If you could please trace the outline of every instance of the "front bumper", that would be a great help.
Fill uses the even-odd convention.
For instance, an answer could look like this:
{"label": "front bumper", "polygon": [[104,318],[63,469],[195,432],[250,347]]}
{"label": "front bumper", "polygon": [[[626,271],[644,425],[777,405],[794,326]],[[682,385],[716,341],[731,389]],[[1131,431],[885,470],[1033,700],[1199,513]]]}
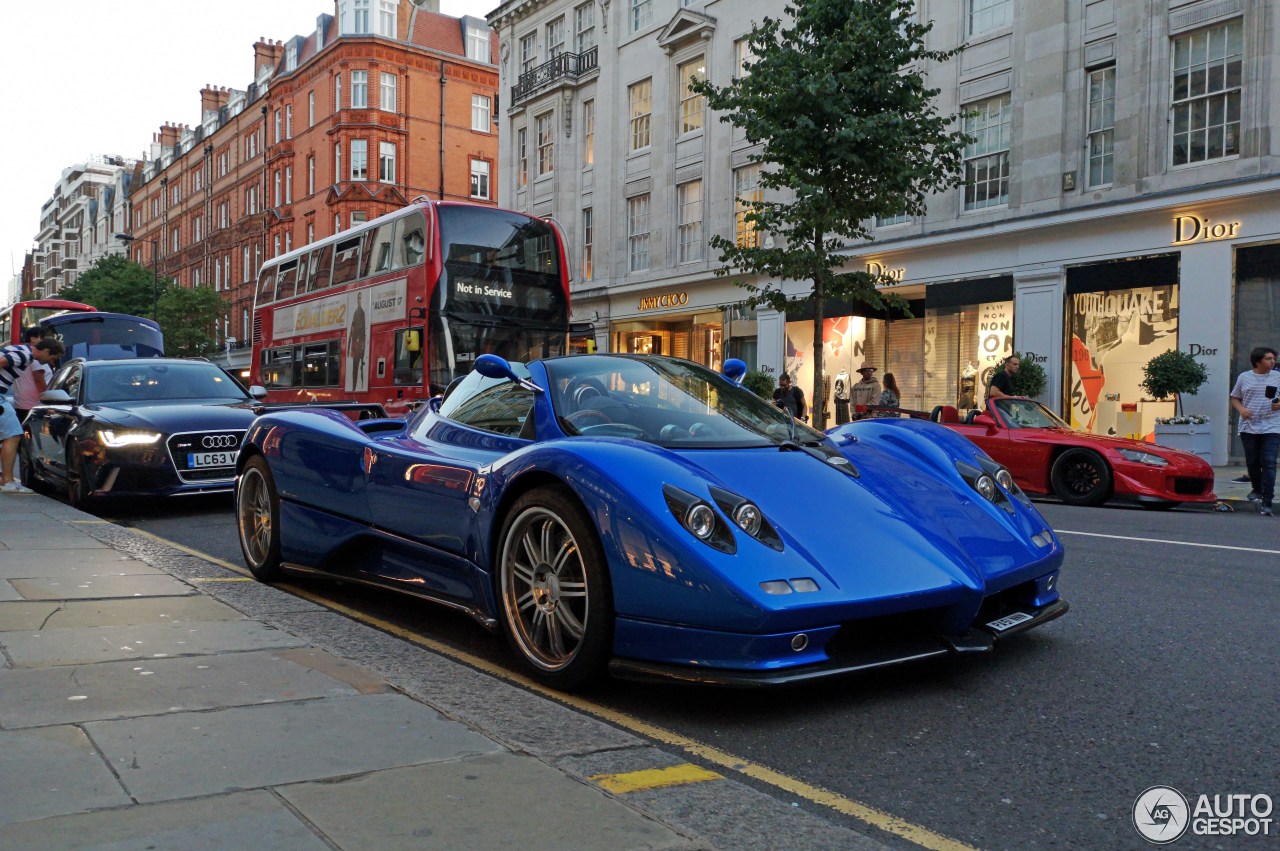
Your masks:
{"label": "front bumper", "polygon": [[[816,635],[823,640],[823,661],[760,669],[730,669],[696,665],[680,665],[621,658],[612,659],[609,666],[612,676],[629,680],[678,682],[748,688],[792,685],[949,655],[990,652],[998,641],[1020,634],[1062,616],[1069,610],[1068,602],[1060,598],[1043,606],[1018,606],[1014,609],[983,610],[974,624],[962,635],[926,634],[908,635],[892,628],[866,641],[868,623],[806,631],[806,638]],[[1017,611],[1028,618],[1001,629],[991,628],[988,623],[1007,617]],[[774,638],[793,642],[795,635],[756,637],[740,636],[745,647]],[[842,639],[840,631],[851,629],[860,634],[857,640]]]}

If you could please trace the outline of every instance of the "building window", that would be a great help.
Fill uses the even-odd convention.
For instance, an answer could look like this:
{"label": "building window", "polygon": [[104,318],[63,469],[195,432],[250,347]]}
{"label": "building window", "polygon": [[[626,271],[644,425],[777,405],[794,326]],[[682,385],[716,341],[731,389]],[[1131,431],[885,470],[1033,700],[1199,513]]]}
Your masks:
{"label": "building window", "polygon": [[1007,94],[968,105],[965,108],[964,132],[975,138],[975,142],[966,146],[964,151],[965,171],[964,210],[973,210],[1007,204],[1009,188],[1009,154],[1011,135],[1011,96]]}
{"label": "building window", "polygon": [[553,112],[536,117],[537,157],[538,175],[550,174],[553,170],[554,135]]}
{"label": "building window", "polygon": [[293,121],[293,107],[291,103],[285,107],[285,139],[292,139]]}
{"label": "building window", "polygon": [[274,185],[273,206],[279,206],[282,202],[282,178],[281,171],[278,169],[273,172]]}
{"label": "building window", "polygon": [[334,182],[337,183],[343,181],[342,164],[342,144],[339,142],[334,145]]}
{"label": "building window", "polygon": [[549,22],[546,26],[546,46],[548,59],[552,59],[564,52],[565,32],[565,19],[561,17]]}
{"label": "building window", "polygon": [[652,79],[645,79],[628,87],[629,112],[630,120],[630,150],[637,150],[650,146]]}
{"label": "building window", "polygon": [[652,0],[631,0],[631,28],[632,32],[637,32],[650,25],[652,18]]}
{"label": "building window", "polygon": [[694,79],[706,80],[705,63],[703,56],[679,66],[681,92],[680,109],[680,133],[687,133],[702,129],[703,125],[704,104],[703,97],[692,90],[691,84]]}
{"label": "building window", "polygon": [[286,231],[284,235],[284,248],[285,254],[292,250],[292,236],[291,231]]}
{"label": "building window", "polygon": [[468,29],[467,44],[467,57],[474,61],[492,63],[492,53],[490,31],[477,28]]}
{"label": "building window", "polygon": [[389,0],[379,0],[378,29],[378,34],[384,36],[392,38],[396,38],[396,3]]}
{"label": "building window", "polygon": [[315,92],[311,90],[308,94],[308,126],[311,127],[315,125]]}
{"label": "building window", "polygon": [[297,47],[296,43],[291,43],[285,47],[285,71],[291,71],[296,70],[297,64]]}
{"label": "building window", "polygon": [[282,138],[282,112],[278,108],[274,113],[274,143],[279,143]]}
{"label": "building window", "polygon": [[472,130],[482,132],[491,132],[491,103],[490,98],[486,96],[473,94],[471,99],[472,107]]}
{"label": "building window", "polygon": [[1012,0],[969,0],[968,32],[970,35],[983,33],[1010,24],[1012,15]]}
{"label": "building window", "polygon": [[203,238],[202,221],[202,216],[195,216],[193,222],[194,241],[199,241]]}
{"label": "building window", "polygon": [[913,217],[905,213],[901,214],[881,217],[882,216],[876,216],[876,227],[880,228],[911,222]]}
{"label": "building window", "polygon": [[227,174],[228,166],[228,155],[225,151],[219,154],[219,176],[224,176]]}
{"label": "building window", "polygon": [[227,202],[224,201],[219,203],[218,216],[219,228],[226,228],[229,224],[228,206]]}
{"label": "building window", "polygon": [[312,195],[315,191],[315,155],[310,155],[307,161],[307,194]]}
{"label": "building window", "polygon": [[306,230],[307,238],[307,245],[315,241],[315,227],[314,222],[308,222]]}
{"label": "building window", "polygon": [[762,191],[760,185],[761,165],[753,164],[734,170],[735,212],[735,244],[741,248],[750,248],[759,247],[760,241],[756,223],[747,219],[747,215],[755,211],[752,204],[762,201]]}
{"label": "building window", "polygon": [[583,241],[582,260],[582,268],[583,280],[593,280],[593,209],[589,207],[582,210],[582,237]]}
{"label": "building window", "polygon": [[359,211],[353,211],[350,216],[350,224],[352,228],[367,222],[368,218],[366,211],[361,210]]}
{"label": "building window", "polygon": [[368,167],[367,140],[359,139],[353,139],[350,143],[351,164],[350,179],[354,181],[363,181],[368,179]]}
{"label": "building window", "polygon": [[528,178],[527,137],[527,128],[519,128],[516,135],[516,182],[518,187],[527,186]]}
{"label": "building window", "polygon": [[538,63],[538,36],[536,32],[520,38],[520,67],[521,73],[526,73],[534,68]]}
{"label": "building window", "polygon": [[631,198],[627,200],[628,212],[627,218],[629,267],[632,272],[648,270],[650,262],[649,239],[649,213],[650,197],[648,193]]}
{"label": "building window", "polygon": [[575,32],[575,44],[576,52],[581,54],[596,46],[596,38],[594,20],[594,2],[587,2],[575,8],[574,12]]}
{"label": "building window", "polygon": [[1243,24],[1239,18],[1214,27],[1174,38],[1172,80],[1173,166],[1183,165],[1238,155],[1239,143],[1243,41]]}
{"label": "building window", "polygon": [[242,277],[244,281],[250,280],[250,275],[251,271],[250,264],[250,250],[248,246],[244,246],[242,254]]}
{"label": "building window", "polygon": [[369,8],[369,0],[354,0],[354,9],[353,34],[370,34]]}
{"label": "building window", "polygon": [[380,106],[383,111],[395,112],[397,108],[397,76],[393,73],[382,72],[380,78],[381,82],[380,93]]}
{"label": "building window", "polygon": [[173,252],[177,252],[180,247],[180,233],[179,229],[175,227],[171,233],[171,247]]}
{"label": "building window", "polygon": [[354,109],[360,109],[367,108],[368,104],[368,71],[353,71],[351,75],[351,101],[350,106]]}
{"label": "building window", "polygon": [[735,78],[740,78],[748,76],[749,72],[748,65],[755,57],[748,39],[739,39],[734,42],[735,60]]}
{"label": "building window", "polygon": [[584,165],[592,165],[594,161],[594,141],[595,107],[594,99],[583,103],[583,125],[582,129],[584,144]]}
{"label": "building window", "polygon": [[379,142],[379,181],[385,183],[396,183],[396,159],[397,149],[395,144],[390,142]]}
{"label": "building window", "polygon": [[490,165],[487,161],[471,160],[471,197],[483,200],[490,200]]}
{"label": "building window", "polygon": [[203,186],[203,163],[202,166],[193,173],[193,192],[201,190]]}
{"label": "building window", "polygon": [[702,180],[695,180],[681,184],[677,187],[678,227],[678,248],[677,257],[679,264],[702,260]]}
{"label": "building window", "polygon": [[1088,186],[1093,187],[1107,185],[1113,182],[1114,157],[1115,67],[1109,67],[1088,72],[1088,107],[1087,124],[1089,159]]}
{"label": "building window", "polygon": [[341,109],[342,97],[342,89],[341,74],[334,74],[334,111],[336,112]]}
{"label": "building window", "polygon": [[341,231],[341,219],[340,214],[335,214],[334,219],[334,232],[335,234]]}
{"label": "building window", "polygon": [[290,165],[285,167],[284,180],[284,202],[288,204],[292,203],[292,166]]}

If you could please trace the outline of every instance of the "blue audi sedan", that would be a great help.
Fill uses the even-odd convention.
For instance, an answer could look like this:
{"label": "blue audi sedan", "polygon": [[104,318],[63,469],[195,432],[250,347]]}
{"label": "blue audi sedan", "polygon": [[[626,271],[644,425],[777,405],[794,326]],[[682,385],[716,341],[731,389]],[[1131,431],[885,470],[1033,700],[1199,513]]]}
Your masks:
{"label": "blue audi sedan", "polygon": [[70,503],[81,508],[95,501],[136,496],[156,496],[229,492],[233,489],[237,456],[246,431],[255,417],[255,398],[234,377],[211,362],[195,359],[150,358],[142,359],[87,361],[79,358],[63,365],[25,421],[20,450],[23,484],[34,488],[46,485],[65,490]]}

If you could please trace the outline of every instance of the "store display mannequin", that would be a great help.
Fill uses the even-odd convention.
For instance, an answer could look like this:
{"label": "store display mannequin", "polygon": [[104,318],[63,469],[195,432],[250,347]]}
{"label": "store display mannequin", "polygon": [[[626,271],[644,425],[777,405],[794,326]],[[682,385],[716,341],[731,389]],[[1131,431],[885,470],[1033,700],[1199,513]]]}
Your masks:
{"label": "store display mannequin", "polygon": [[976,405],[976,384],[978,371],[976,366],[968,361],[961,374],[957,408],[963,410],[973,409]]}
{"label": "store display mannequin", "polygon": [[847,369],[841,368],[835,378],[834,391],[836,418],[836,424],[841,425],[850,421],[850,410],[849,399],[850,377]]}

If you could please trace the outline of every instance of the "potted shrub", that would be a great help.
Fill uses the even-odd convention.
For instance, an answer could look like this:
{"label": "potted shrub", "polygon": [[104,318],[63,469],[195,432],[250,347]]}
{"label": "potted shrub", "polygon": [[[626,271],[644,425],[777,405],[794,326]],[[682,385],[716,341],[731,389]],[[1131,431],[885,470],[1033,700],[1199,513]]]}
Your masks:
{"label": "potted shrub", "polygon": [[[1021,361],[1018,371],[1012,378],[1013,387],[1016,395],[1035,398],[1043,394],[1047,385],[1047,377],[1044,369],[1040,364],[1029,358],[1024,357],[1021,353],[1015,352],[1012,357],[1017,357]],[[1003,369],[1004,365],[1003,361],[998,369]]]}
{"label": "potted shrub", "polygon": [[1144,367],[1145,378],[1141,384],[1142,389],[1155,399],[1174,399],[1174,417],[1156,418],[1155,439],[1156,444],[1191,452],[1207,459],[1211,455],[1212,435],[1208,417],[1183,414],[1181,400],[1182,394],[1195,395],[1208,378],[1207,368],[1188,353],[1175,349],[1153,357]]}
{"label": "potted shrub", "polygon": [[772,376],[757,370],[749,370],[743,378],[742,385],[763,399],[771,402],[775,383]]}

